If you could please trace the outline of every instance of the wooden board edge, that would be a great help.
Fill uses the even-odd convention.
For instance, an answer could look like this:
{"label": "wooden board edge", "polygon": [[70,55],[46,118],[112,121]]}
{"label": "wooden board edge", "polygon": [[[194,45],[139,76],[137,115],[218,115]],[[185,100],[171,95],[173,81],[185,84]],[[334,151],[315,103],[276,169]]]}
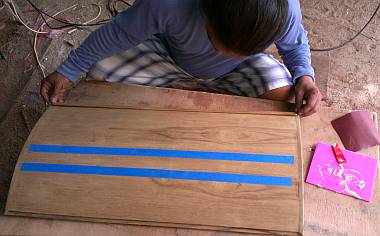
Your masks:
{"label": "wooden board edge", "polygon": [[[265,232],[271,232],[267,235],[301,235],[297,232],[285,232],[281,231],[255,230],[251,229],[215,226],[190,225],[184,224],[176,224],[155,222],[151,222],[123,220],[122,224],[143,225],[149,226],[174,227],[183,226],[183,228],[203,229],[208,230],[213,230],[229,232],[256,233],[262,234]],[[8,193],[4,214],[8,216],[21,216],[43,218],[51,219],[52,218],[57,219],[68,220],[93,221],[108,223],[113,223],[118,220],[101,219],[95,218],[81,219],[82,217],[59,216],[53,215],[48,215],[29,213],[19,212],[15,211],[14,207],[14,203],[11,202],[14,191],[14,184],[16,181],[18,176],[15,170],[14,172]],[[15,169],[18,168],[20,162],[22,162],[22,154],[27,151],[29,145],[34,136],[35,131],[39,127],[38,123],[43,121],[43,115],[32,130],[21,151],[15,167]],[[299,122],[299,118],[295,113],[291,112],[243,112],[241,113],[230,113],[233,114],[266,115],[291,116],[296,118],[297,122]],[[227,113],[225,112],[216,112],[194,111],[182,111],[166,109],[168,110],[162,110],[163,111],[193,112],[212,113]],[[149,109],[127,108],[123,108],[121,109],[142,110],[153,110],[162,111],[158,109]],[[53,106],[52,109],[58,109],[63,106]],[[298,123],[297,128],[300,132],[300,127]],[[89,107],[92,109],[97,109],[94,107]],[[115,109],[113,108],[107,108],[110,109]],[[301,160],[301,157],[298,158]]]}
{"label": "wooden board edge", "polygon": [[[378,133],[379,131],[379,123],[377,119],[378,115],[377,116],[377,112],[372,112],[371,111],[372,115],[373,122],[377,131]],[[376,148],[376,156],[378,163],[380,160],[380,145],[377,145]],[[380,178],[380,164],[378,164],[377,170],[378,178]],[[380,181],[377,182],[379,182],[378,185],[380,185]]]}
{"label": "wooden board edge", "polygon": [[94,223],[120,224],[127,225],[146,226],[159,227],[174,228],[178,228],[200,230],[208,230],[225,232],[244,233],[256,235],[289,236],[303,236],[298,232],[280,231],[264,230],[260,230],[244,228],[224,227],[220,226],[204,225],[198,225],[174,223],[144,221],[134,220],[116,220],[104,218],[78,217],[57,215],[43,214],[29,213],[13,211],[8,211],[7,216],[25,217],[34,218],[61,220],[74,221],[78,221]]}
{"label": "wooden board edge", "polygon": [[[377,112],[372,112],[373,120],[376,130],[379,131],[378,116]],[[380,145],[378,145],[376,151],[377,149],[377,155],[379,158]]]}
{"label": "wooden board edge", "polygon": [[297,115],[296,118],[297,133],[298,147],[298,156],[299,160],[298,162],[299,168],[298,166],[299,182],[299,191],[300,207],[300,211],[299,216],[300,214],[299,225],[299,234],[302,236],[304,233],[304,189],[303,168],[303,154],[302,156],[303,151],[302,148],[303,148],[302,144],[301,121],[300,116]]}
{"label": "wooden board edge", "polygon": [[[11,202],[13,198],[13,196],[12,198],[14,191],[14,187],[13,187],[16,181],[17,177],[17,173],[16,169],[17,169],[21,160],[20,161],[21,153],[25,152],[24,151],[24,149],[26,149],[29,144],[28,140],[29,140],[31,136],[29,136],[22,149],[19,156],[14,169],[13,174],[9,188],[7,196],[6,204],[5,205],[4,213],[6,216],[9,211],[10,213],[13,203]],[[33,130],[32,131],[33,133]]]}
{"label": "wooden board edge", "polygon": [[[174,107],[178,107],[178,103],[156,102],[154,100],[161,95],[170,94],[183,99],[188,96],[190,102],[195,96],[199,99],[205,98],[213,100],[215,99],[219,106],[212,108],[207,106],[201,106],[194,104],[181,104],[181,106],[192,107],[196,107],[204,111],[211,110],[220,110],[224,100],[234,99],[245,104],[241,107],[237,106],[229,110],[234,111],[241,109],[246,110],[242,107],[251,106],[259,111],[292,111],[296,108],[294,103],[257,98],[252,98],[228,94],[224,94],[210,91],[202,91],[182,89],[166,87],[161,87],[130,84],[117,83],[101,81],[87,80],[82,80],[71,90],[70,90],[63,104],[67,106],[83,106],[98,107],[100,103],[94,102],[100,98],[96,95],[93,95],[92,91],[88,92],[88,89],[94,89],[96,90],[103,87],[102,91],[114,97],[118,97],[119,93],[129,92],[134,93],[149,93],[148,97],[143,99],[144,103],[128,102],[113,101],[112,97],[108,97],[111,101],[105,102],[102,99],[101,105],[109,108],[118,107],[124,108],[129,104],[135,104],[131,106],[146,106],[160,108],[170,105],[174,105]],[[90,96],[92,101],[93,102],[88,102],[86,96]],[[254,101],[247,101],[250,99],[254,99]]]}
{"label": "wooden board edge", "polygon": [[22,162],[22,154],[28,148],[30,141],[33,137],[33,133],[36,129],[37,125],[37,123],[32,130],[27,140],[24,144],[22,149],[18,157],[13,173],[7,196],[7,199],[5,205],[4,213],[6,216],[8,212],[12,211],[11,208],[13,207],[12,198],[13,200],[14,189],[14,185],[18,176],[16,169],[19,167],[19,163]]}
{"label": "wooden board edge", "polygon": [[15,170],[20,166],[19,163],[22,162],[23,153],[27,150],[31,140],[33,139],[35,133],[39,126],[40,122],[42,122],[45,113],[44,113],[37,122],[31,131],[21,150],[20,155],[19,153],[18,157],[13,173],[7,196],[7,199],[5,205],[4,213],[5,215],[9,212],[11,211],[12,204],[11,200],[14,198],[12,196],[14,191],[14,187],[13,187],[16,181],[17,177],[17,173],[19,173]]}
{"label": "wooden board edge", "polygon": [[118,106],[111,107],[103,106],[96,106],[98,107],[90,106],[83,106],[60,104],[55,104],[57,105],[52,105],[52,107],[74,107],[89,108],[98,109],[96,108],[107,109],[117,109],[138,110],[145,110],[164,111],[168,111],[187,112],[191,112],[212,113],[217,113],[238,114],[242,114],[263,115],[284,116],[296,116],[298,115],[294,112],[274,111],[258,111],[246,112],[248,111],[242,112],[220,111],[215,110],[205,111],[197,109],[185,109],[157,108],[151,107],[153,108],[145,107],[123,106],[118,107]]}

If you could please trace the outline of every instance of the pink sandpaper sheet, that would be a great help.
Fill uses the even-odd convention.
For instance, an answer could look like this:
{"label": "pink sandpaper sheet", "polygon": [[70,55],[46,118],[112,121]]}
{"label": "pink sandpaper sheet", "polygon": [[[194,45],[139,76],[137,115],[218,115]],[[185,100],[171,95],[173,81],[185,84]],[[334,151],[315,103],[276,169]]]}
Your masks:
{"label": "pink sandpaper sheet", "polygon": [[378,133],[372,117],[371,113],[367,111],[356,111],[347,114],[339,118],[332,121],[331,123],[333,127],[336,131],[345,147],[347,149],[354,152],[374,146],[380,144],[380,137]]}
{"label": "pink sandpaper sheet", "polygon": [[370,202],[375,184],[376,175],[378,163],[377,159],[357,153],[346,150],[342,150],[344,155],[346,158],[348,163],[344,165],[339,166],[335,156],[331,145],[319,143],[316,147],[307,177],[306,182],[335,192],[347,195],[366,201]]}

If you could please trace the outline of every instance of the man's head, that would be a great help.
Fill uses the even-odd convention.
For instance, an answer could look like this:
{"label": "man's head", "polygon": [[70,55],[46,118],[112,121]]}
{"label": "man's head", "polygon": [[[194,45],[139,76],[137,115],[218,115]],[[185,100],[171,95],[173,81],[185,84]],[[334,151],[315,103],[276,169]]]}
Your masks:
{"label": "man's head", "polygon": [[235,56],[247,56],[262,52],[280,37],[286,23],[288,14],[288,4],[287,0],[200,0],[200,4],[201,10],[206,19],[206,25],[209,38],[217,50],[228,55]]}

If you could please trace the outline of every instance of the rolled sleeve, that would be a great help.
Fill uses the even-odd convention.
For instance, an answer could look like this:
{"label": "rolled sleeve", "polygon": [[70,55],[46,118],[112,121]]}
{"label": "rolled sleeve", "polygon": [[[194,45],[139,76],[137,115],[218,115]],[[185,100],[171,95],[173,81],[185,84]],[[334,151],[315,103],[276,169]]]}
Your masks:
{"label": "rolled sleeve", "polygon": [[[75,53],[75,51],[72,51],[67,59],[57,68],[57,72],[59,73],[74,83],[78,81],[83,75],[87,70],[86,68],[83,68],[81,64],[76,63],[76,62],[81,59],[78,59]],[[72,58],[76,58],[76,60],[74,59]]]}

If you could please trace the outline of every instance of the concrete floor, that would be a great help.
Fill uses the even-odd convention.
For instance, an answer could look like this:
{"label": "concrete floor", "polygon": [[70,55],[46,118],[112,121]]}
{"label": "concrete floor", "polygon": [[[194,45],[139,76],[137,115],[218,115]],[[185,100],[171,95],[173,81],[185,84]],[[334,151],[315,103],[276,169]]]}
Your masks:
{"label": "concrete floor", "polygon": [[[7,22],[1,25],[4,13],[0,11],[0,50],[7,58],[0,61],[0,73],[3,77],[0,81],[0,140],[1,144],[0,149],[0,209],[4,206],[7,192],[15,164],[19,153],[30,131],[45,109],[45,105],[39,97],[39,85],[42,78],[41,72],[37,69],[32,46],[33,34],[14,22]],[[318,84],[325,97],[325,104],[343,111],[358,109],[367,109],[371,111],[380,112],[380,66],[380,46],[379,15],[377,15],[369,27],[354,41],[343,48],[330,52],[323,52],[313,53],[313,60],[316,67]],[[315,48],[319,48],[336,45],[355,34],[366,22],[376,7],[377,1],[371,0],[356,1],[352,0],[341,0],[337,1],[323,0],[301,0],[303,11],[305,28],[309,31],[310,44]],[[81,30],[70,35],[66,33],[50,38],[40,37],[38,45],[38,50],[47,73],[52,72],[64,59],[72,48],[78,46],[83,39],[88,35],[89,30]],[[104,11],[99,19],[105,19],[111,17],[104,8],[105,0],[79,0],[77,7],[64,14],[65,19],[77,22],[83,22],[96,15],[98,9],[90,4],[101,2]],[[40,0],[34,2],[41,8],[51,13],[56,12],[72,5],[72,1],[65,0],[57,1]],[[37,15],[32,10],[25,0],[16,0],[30,25],[34,23]]]}

